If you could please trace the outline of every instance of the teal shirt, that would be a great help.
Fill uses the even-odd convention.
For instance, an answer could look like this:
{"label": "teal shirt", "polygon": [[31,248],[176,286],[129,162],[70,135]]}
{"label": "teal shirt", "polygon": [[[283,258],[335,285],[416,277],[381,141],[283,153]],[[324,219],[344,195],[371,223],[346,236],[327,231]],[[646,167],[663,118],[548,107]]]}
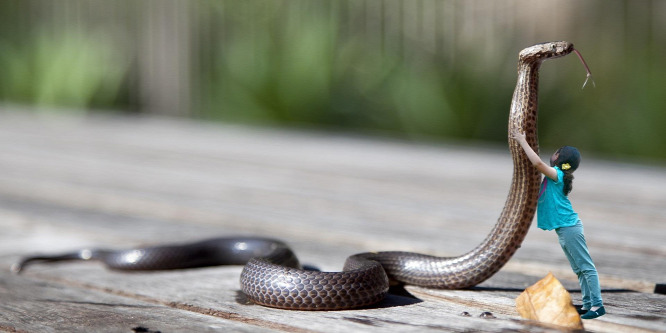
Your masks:
{"label": "teal shirt", "polygon": [[551,230],[563,227],[567,227],[575,225],[579,220],[578,214],[573,209],[568,197],[563,194],[564,181],[563,183],[564,172],[557,167],[555,167],[557,174],[557,182],[545,176],[539,195],[537,209],[537,214],[538,228],[545,230]]}

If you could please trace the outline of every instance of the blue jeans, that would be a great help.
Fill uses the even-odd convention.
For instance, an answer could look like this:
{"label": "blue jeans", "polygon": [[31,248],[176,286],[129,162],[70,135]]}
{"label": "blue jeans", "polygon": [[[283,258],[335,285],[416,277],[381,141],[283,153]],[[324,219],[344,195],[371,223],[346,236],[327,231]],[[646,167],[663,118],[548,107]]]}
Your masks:
{"label": "blue jeans", "polygon": [[568,227],[564,227],[556,229],[559,241],[562,248],[574,272],[578,277],[582,293],[583,307],[587,309],[597,306],[603,306],[598,275],[596,268],[592,260],[587,247],[584,235],[584,229],[580,220],[576,225]]}

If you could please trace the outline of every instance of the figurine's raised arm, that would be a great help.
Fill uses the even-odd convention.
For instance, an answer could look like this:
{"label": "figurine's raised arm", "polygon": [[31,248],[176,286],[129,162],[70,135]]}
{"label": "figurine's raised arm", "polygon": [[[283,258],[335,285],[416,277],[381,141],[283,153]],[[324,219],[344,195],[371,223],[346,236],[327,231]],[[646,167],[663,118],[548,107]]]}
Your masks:
{"label": "figurine's raised arm", "polygon": [[549,166],[549,165],[542,161],[538,154],[530,147],[526,140],[525,134],[518,131],[515,131],[510,134],[512,134],[512,138],[516,140],[521,146],[529,159],[536,168],[540,172],[549,178],[553,180],[557,180],[557,172],[554,167]]}

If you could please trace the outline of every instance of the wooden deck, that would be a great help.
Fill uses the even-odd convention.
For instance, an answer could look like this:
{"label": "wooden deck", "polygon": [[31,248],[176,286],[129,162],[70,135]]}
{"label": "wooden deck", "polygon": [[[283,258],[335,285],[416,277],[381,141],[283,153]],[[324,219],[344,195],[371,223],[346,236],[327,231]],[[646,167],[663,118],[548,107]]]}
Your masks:
{"label": "wooden deck", "polygon": [[[147,273],[111,272],[95,262],[32,266],[23,275],[10,274],[9,266],[25,254],[54,253],[85,247],[125,248],[139,245],[196,240],[215,236],[256,235],[277,237],[291,244],[303,262],[325,270],[339,270],[347,256],[361,251],[404,250],[454,256],[474,248],[489,232],[504,204],[512,169],[508,150],[502,147],[416,145],[327,134],[259,129],[150,118],[104,117],[77,118],[42,117],[4,110],[0,116],[0,331],[17,332],[283,332],[416,332],[509,331],[546,332],[554,329],[523,320],[516,314],[514,298],[525,288],[552,271],[579,302],[580,290],[553,233],[542,231],[533,226],[522,247],[504,269],[476,289],[460,291],[432,290],[409,286],[404,289],[414,297],[393,294],[377,306],[359,310],[328,312],[283,311],[249,304],[239,289],[240,266]],[[588,243],[600,273],[607,315],[584,323],[587,330],[598,332],[666,331],[666,295],[653,293],[656,283],[666,283],[666,169],[600,161],[586,156],[577,174],[572,202],[584,221]],[[487,310],[496,317],[490,319],[478,317]]]}

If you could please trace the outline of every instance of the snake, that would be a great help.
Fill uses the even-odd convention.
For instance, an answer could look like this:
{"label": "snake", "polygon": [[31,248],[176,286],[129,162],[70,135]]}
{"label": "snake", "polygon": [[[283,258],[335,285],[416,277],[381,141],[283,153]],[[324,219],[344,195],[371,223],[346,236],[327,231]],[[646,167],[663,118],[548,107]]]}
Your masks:
{"label": "snake", "polygon": [[509,147],[513,164],[513,175],[506,202],[496,223],[488,235],[477,247],[459,257],[444,257],[408,252],[372,252],[357,254],[348,257],[341,272],[325,272],[302,269],[297,257],[285,243],[277,239],[257,237],[233,237],[209,239],[193,243],[166,245],[120,250],[85,249],[65,254],[27,257],[12,267],[13,271],[20,272],[26,265],[36,262],[55,262],[65,260],[98,260],[113,270],[151,270],[180,269],[220,265],[244,265],[240,278],[241,289],[253,303],[275,308],[305,310],[339,310],[371,306],[385,298],[391,281],[430,288],[449,289],[466,289],[476,286],[498,272],[510,259],[521,245],[529,229],[535,214],[541,177],[515,140],[509,137],[515,130],[525,134],[529,145],[538,152],[537,122],[539,69],[544,60],[562,57],[575,51],[591,75],[586,64],[571,42],[559,41],[533,45],[519,52],[517,71],[518,76],[510,107],[508,123]]}

